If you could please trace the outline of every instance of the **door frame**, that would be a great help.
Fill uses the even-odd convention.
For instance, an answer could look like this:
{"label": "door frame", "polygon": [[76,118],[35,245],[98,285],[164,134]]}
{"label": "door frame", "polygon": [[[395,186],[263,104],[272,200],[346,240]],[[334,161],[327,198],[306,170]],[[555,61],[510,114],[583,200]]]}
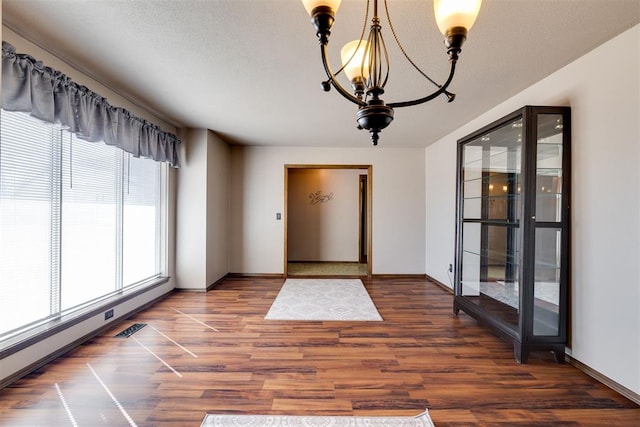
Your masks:
{"label": "door frame", "polygon": [[349,164],[345,165],[327,164],[284,164],[284,213],[283,218],[284,224],[284,278],[288,277],[288,204],[289,170],[296,169],[327,169],[350,170],[366,170],[367,174],[366,207],[366,234],[367,256],[367,278],[372,277],[372,197],[373,169],[372,165],[361,165]]}

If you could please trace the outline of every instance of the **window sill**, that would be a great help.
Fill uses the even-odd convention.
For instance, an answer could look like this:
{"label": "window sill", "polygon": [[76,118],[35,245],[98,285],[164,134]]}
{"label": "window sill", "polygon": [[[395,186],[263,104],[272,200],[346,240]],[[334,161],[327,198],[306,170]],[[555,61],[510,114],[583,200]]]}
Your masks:
{"label": "window sill", "polygon": [[78,310],[42,324],[7,339],[0,344],[0,360],[10,356],[41,341],[57,334],[78,324],[102,313],[142,294],[167,283],[171,277],[158,277],[147,282],[123,291]]}

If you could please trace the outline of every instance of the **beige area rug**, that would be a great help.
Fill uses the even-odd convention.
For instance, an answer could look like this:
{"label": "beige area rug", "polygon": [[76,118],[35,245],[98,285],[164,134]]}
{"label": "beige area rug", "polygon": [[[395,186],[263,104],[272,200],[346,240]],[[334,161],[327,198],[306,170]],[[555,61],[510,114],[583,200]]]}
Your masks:
{"label": "beige area rug", "polygon": [[366,417],[356,416],[352,417],[348,416],[281,416],[261,415],[207,414],[204,419],[201,425],[203,427],[226,427],[230,426],[259,427],[435,427],[429,416],[427,410],[423,413],[414,417]]}
{"label": "beige area rug", "polygon": [[287,279],[283,285],[266,316],[265,320],[299,320],[322,321],[383,321],[360,279]]}

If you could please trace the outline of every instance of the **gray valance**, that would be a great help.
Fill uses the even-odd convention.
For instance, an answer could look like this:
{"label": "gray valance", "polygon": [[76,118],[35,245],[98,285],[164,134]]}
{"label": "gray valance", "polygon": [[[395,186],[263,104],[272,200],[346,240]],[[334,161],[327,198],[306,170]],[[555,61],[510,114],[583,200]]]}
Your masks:
{"label": "gray valance", "polygon": [[126,109],[111,106],[105,98],[83,86],[74,82],[66,75],[41,63],[29,55],[16,53],[12,45],[3,41],[2,50],[2,106],[5,110],[27,112],[34,117],[47,122],[60,124],[80,138],[91,142],[102,141],[106,144],[116,146],[136,157],[143,157],[168,163],[174,167],[180,167],[179,150],[180,141],[175,135],[163,131],[157,126],[134,115]]}

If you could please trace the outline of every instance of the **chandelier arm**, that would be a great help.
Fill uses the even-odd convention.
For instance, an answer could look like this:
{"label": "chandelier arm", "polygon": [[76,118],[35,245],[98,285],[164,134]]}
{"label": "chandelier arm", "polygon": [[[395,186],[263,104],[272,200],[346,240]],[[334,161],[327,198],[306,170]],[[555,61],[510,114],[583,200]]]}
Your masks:
{"label": "chandelier arm", "polygon": [[[384,57],[386,65],[386,72],[385,77],[381,85],[383,88],[386,86],[389,76],[390,64],[386,44],[381,34],[380,36],[380,40],[379,40],[381,52],[383,57]],[[382,64],[379,65],[382,67]]]}
{"label": "chandelier arm", "polygon": [[323,65],[327,76],[328,80],[335,89],[345,98],[355,104],[361,106],[367,106],[366,102],[363,101],[352,95],[343,87],[340,84],[336,79],[335,74],[332,72],[327,54],[327,45],[322,43],[321,44],[321,53]]}
{"label": "chandelier arm", "polygon": [[[370,58],[366,62],[367,67],[367,71],[368,77],[364,80],[366,81],[365,86],[368,89],[374,87],[378,85],[376,69],[375,68],[377,64],[375,60],[376,57],[375,52],[376,41],[375,37],[376,33],[372,30],[368,33],[368,38],[366,44],[366,53],[364,54],[365,58]],[[360,71],[361,75],[365,75],[364,72],[365,61],[363,60]],[[376,18],[374,14],[374,21]],[[367,91],[367,97],[369,94]]]}
{"label": "chandelier arm", "polygon": [[369,0],[367,0],[366,11],[363,25],[359,39],[360,41],[347,62],[342,65],[340,69],[335,73],[335,76],[339,75],[355,56],[356,53],[360,47],[361,42],[365,32],[368,20],[369,2]]}
{"label": "chandelier arm", "polygon": [[392,108],[398,108],[402,107],[418,105],[429,101],[446,92],[447,87],[449,86],[454,76],[455,72],[456,65],[456,61],[452,60],[451,65],[450,73],[446,81],[439,89],[427,96],[415,100],[402,102],[388,103],[387,105]]}

